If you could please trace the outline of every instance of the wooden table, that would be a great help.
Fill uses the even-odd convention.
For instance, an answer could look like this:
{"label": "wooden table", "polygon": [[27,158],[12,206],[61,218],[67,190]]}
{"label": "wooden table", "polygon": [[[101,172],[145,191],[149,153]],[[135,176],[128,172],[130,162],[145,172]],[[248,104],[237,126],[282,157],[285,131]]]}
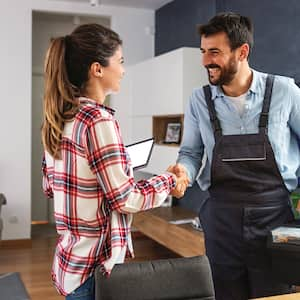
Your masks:
{"label": "wooden table", "polygon": [[300,293],[293,293],[291,294],[282,295],[267,297],[259,298],[251,299],[254,300],[299,300],[300,298]]}
{"label": "wooden table", "polygon": [[205,249],[203,233],[200,231],[195,229],[189,224],[175,225],[169,223],[170,221],[193,218],[197,216],[196,213],[186,210],[181,207],[162,207],[143,212],[138,213],[134,215],[133,223],[133,227],[152,239],[181,256],[186,257],[201,255],[205,254]]}
{"label": "wooden table", "polygon": [[[205,254],[205,250],[204,237],[202,232],[193,228],[190,224],[179,225],[169,224],[170,221],[193,218],[196,217],[195,213],[184,209],[181,207],[162,207],[135,214],[133,221],[133,226],[141,232],[152,239],[181,256],[188,257]],[[253,300],[300,300],[300,292],[291,294],[267,297],[252,299]]]}

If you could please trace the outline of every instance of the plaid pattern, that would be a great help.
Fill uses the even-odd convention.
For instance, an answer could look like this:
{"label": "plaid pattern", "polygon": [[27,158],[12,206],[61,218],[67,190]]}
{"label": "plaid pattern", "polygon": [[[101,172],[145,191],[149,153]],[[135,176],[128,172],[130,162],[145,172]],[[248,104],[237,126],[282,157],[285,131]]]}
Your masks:
{"label": "plaid pattern", "polygon": [[155,207],[160,206],[175,185],[173,176],[168,173],[135,183],[130,159],[122,141],[118,125],[113,116],[114,111],[87,98],[80,98],[81,106],[80,110],[73,121],[65,124],[61,148],[62,160],[55,160],[45,151],[42,168],[43,172],[43,188],[46,195],[50,198],[54,198],[54,209],[57,231],[60,236],[57,244],[52,271],[52,277],[57,290],[63,295],[69,294],[82,284],[93,272],[96,265],[101,265],[105,274],[109,275],[115,263],[123,262],[126,254],[133,256],[130,228],[133,213]]}

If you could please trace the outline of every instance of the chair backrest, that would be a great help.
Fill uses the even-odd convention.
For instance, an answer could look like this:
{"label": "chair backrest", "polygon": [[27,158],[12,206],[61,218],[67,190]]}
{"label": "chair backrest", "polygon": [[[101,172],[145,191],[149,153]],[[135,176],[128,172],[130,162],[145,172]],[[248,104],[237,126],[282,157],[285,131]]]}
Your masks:
{"label": "chair backrest", "polygon": [[6,204],[7,200],[6,202],[6,196],[5,198],[4,194],[0,193],[0,241],[1,239],[3,227],[3,221],[1,215],[1,213],[2,205]]}
{"label": "chair backrest", "polygon": [[170,299],[174,300],[178,299],[195,300],[214,300],[215,298],[210,266],[206,256],[197,256],[188,258],[176,258],[139,262],[134,262],[115,265],[109,278],[107,278],[102,275],[100,267],[96,268],[95,277],[96,300],[163,300]]}

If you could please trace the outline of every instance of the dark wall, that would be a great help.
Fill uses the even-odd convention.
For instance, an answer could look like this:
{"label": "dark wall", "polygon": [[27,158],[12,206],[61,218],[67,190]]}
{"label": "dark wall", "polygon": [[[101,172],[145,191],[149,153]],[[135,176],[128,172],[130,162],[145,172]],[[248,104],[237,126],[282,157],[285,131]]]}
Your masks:
{"label": "dark wall", "polygon": [[216,12],[215,0],[175,0],[156,11],[155,16],[156,29],[155,32],[155,54],[156,56],[184,46],[189,47],[199,47],[199,38],[197,32],[197,24],[206,23]]}
{"label": "dark wall", "polygon": [[254,49],[252,57],[250,59],[250,63],[255,69],[277,74],[286,75],[295,78],[296,81],[300,81],[300,17],[300,0],[290,0],[286,1],[278,0],[254,0],[250,1],[244,0],[218,0],[217,11],[234,11],[249,16],[253,20],[254,26]]}
{"label": "dark wall", "polygon": [[155,54],[158,55],[183,46],[199,47],[199,40],[195,29],[197,24],[207,22],[208,19],[218,12],[223,11],[234,11],[249,16],[253,20],[254,26],[254,49],[250,61],[250,65],[256,69],[262,71],[294,77],[296,82],[300,82],[300,0],[289,0],[287,1],[279,0],[188,0],[175,0],[156,11],[156,23]]}

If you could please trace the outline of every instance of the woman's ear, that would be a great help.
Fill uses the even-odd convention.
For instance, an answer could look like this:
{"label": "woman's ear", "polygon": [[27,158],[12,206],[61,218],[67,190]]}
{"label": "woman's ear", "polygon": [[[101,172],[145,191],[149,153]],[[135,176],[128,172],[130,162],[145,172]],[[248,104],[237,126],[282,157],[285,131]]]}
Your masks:
{"label": "woman's ear", "polygon": [[95,62],[91,64],[90,69],[90,74],[95,77],[103,77],[103,68],[99,62]]}

